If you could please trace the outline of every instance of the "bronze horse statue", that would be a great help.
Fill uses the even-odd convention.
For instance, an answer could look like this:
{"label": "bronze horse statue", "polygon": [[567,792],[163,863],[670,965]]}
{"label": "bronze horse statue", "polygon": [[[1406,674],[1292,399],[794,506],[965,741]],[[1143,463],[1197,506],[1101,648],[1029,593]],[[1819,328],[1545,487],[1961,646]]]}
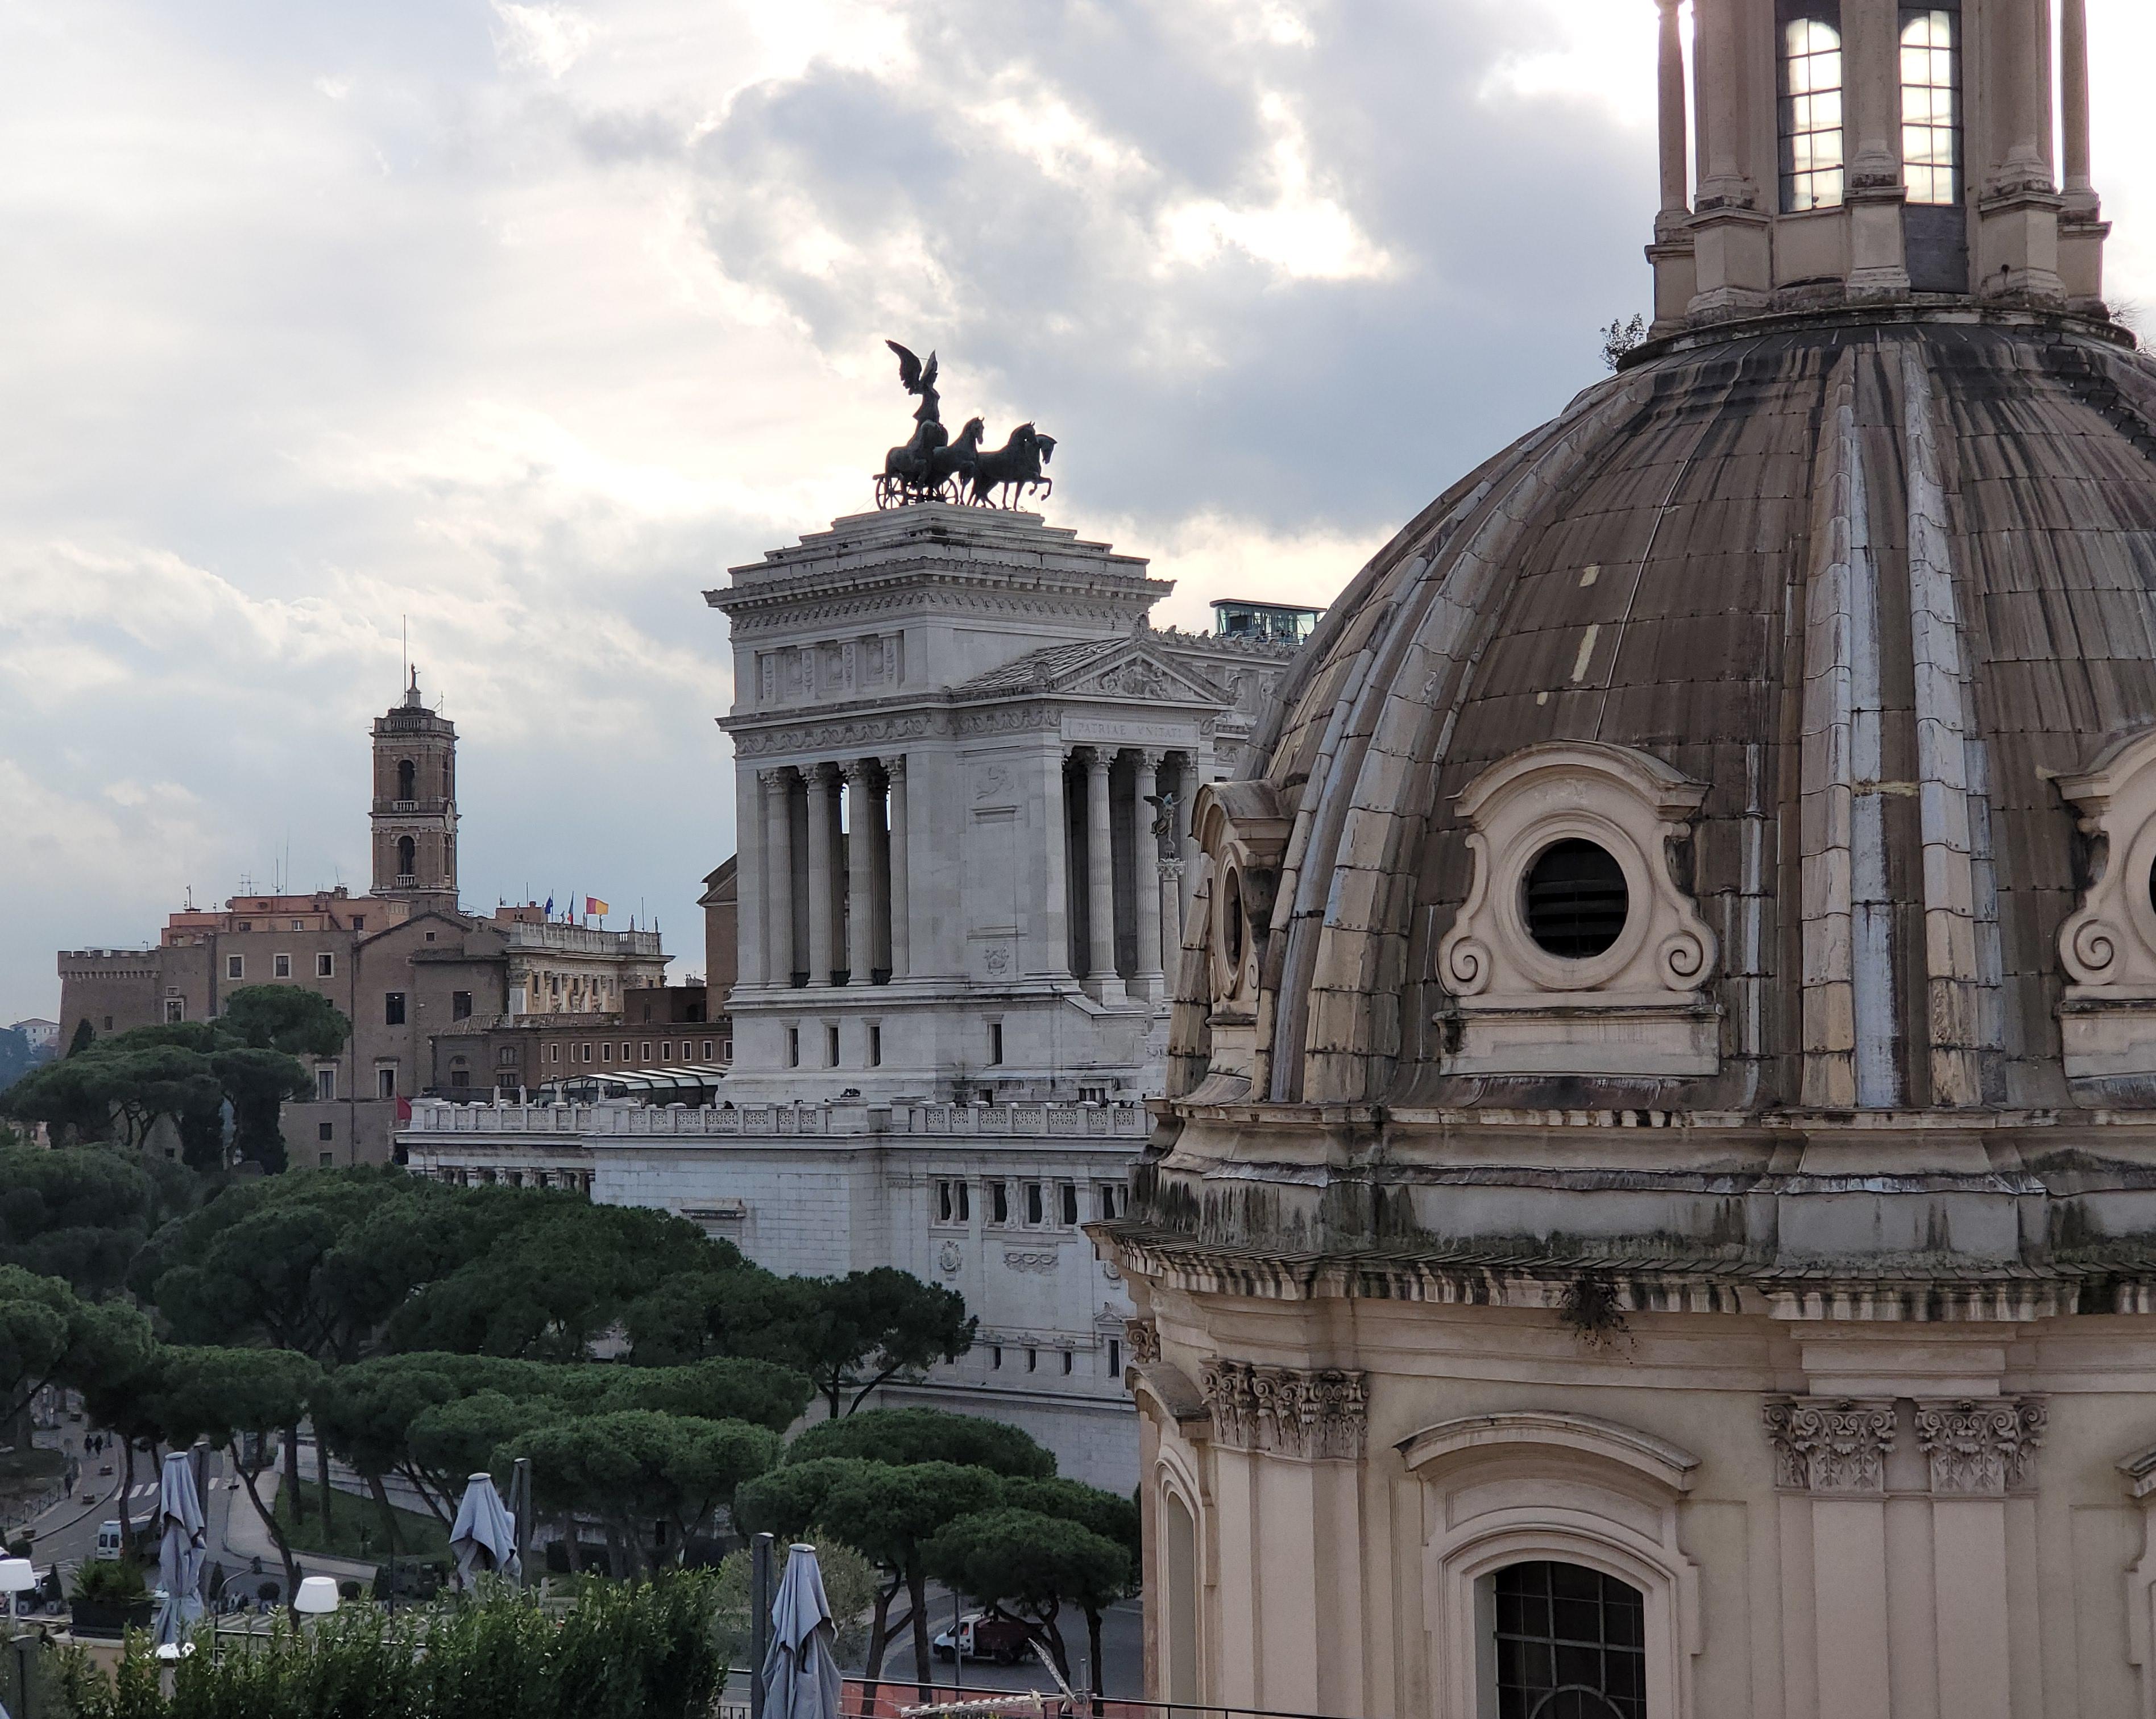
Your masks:
{"label": "bronze horse statue", "polygon": [[[971,505],[1012,506],[1031,489],[1045,498],[1052,492],[1052,480],[1043,474],[1055,444],[1055,439],[1039,434],[1031,422],[1019,425],[1002,448],[978,455],[972,477]],[[1000,502],[990,500],[991,493],[999,489],[1004,492]]]}

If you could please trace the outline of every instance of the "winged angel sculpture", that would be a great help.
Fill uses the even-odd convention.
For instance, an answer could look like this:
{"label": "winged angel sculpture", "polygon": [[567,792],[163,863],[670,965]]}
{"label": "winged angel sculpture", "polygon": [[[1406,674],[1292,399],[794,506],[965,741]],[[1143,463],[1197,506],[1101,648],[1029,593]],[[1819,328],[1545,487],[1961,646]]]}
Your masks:
{"label": "winged angel sculpture", "polygon": [[983,450],[983,420],[969,418],[955,440],[950,438],[941,420],[937,357],[932,351],[925,363],[908,348],[888,339],[885,344],[898,357],[901,385],[917,399],[915,431],[906,444],[891,449],[875,488],[879,509],[935,501],[988,506],[1014,506],[1032,491],[1045,497],[1052,492],[1052,481],[1043,472],[1055,444],[1053,438],[1040,434],[1031,422],[1018,427],[1000,449]]}

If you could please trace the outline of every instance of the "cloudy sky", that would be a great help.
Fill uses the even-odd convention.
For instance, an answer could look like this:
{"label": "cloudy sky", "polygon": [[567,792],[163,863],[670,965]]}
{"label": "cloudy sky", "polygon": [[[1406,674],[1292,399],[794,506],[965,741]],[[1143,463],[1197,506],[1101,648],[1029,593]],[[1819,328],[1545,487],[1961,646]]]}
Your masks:
{"label": "cloudy sky", "polygon": [[[697,880],[732,844],[725,628],[700,598],[726,567],[866,502],[868,472],[908,425],[882,336],[942,353],[946,418],[1035,418],[1060,438],[1054,518],[1147,556],[1179,585],[1158,618],[1197,624],[1219,593],[1330,594],[1404,516],[1599,373],[1595,326],[1646,305],[1653,15],[1649,0],[641,0],[520,5],[500,0],[0,0],[0,1020],[57,1012],[54,948],[142,942],[191,886],[200,902],[285,875],[296,888],[365,884],[366,723],[396,695],[404,624],[424,683],[460,727],[466,903],[587,892],[654,915],[698,966]],[[2098,44],[2099,158],[2119,295],[2156,305],[2156,160],[2138,86],[2156,49],[2156,18],[2138,0],[2089,0]]]}

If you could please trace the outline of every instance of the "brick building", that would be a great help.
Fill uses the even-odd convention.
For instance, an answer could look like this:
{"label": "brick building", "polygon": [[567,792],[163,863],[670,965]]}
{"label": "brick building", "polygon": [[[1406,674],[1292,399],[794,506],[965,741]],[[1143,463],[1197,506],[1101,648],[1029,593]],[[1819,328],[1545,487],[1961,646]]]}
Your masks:
{"label": "brick building", "polygon": [[387,1162],[400,1106],[459,1071],[479,1085],[475,1063],[438,1073],[434,1039],[447,1033],[465,1038],[495,1025],[582,1017],[639,1020],[639,993],[664,995],[665,956],[656,931],[615,931],[552,921],[540,906],[504,906],[485,916],[458,907],[454,725],[423,704],[415,679],[400,702],[372,725],[372,888],[366,896],[333,891],[235,895],[220,907],[172,913],[153,948],[62,952],[61,1044],[69,1044],[83,1021],[99,1036],[146,1024],[214,1018],[233,991],[259,984],[305,986],[322,994],[352,1021],[352,1038],[340,1057],[314,1061],[315,1097],[285,1106],[285,1142],[294,1164],[328,1165]]}

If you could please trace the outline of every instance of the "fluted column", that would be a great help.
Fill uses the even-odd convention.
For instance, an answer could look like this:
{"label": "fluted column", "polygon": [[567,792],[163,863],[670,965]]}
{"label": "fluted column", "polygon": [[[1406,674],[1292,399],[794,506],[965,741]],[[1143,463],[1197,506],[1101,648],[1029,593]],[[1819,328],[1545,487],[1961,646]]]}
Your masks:
{"label": "fluted column", "polygon": [[834,937],[834,868],[831,791],[837,771],[830,763],[819,763],[803,772],[808,783],[807,816],[807,865],[808,952],[808,985],[813,988],[829,987],[837,962]]}
{"label": "fluted column", "polygon": [[908,839],[906,762],[902,755],[886,760],[888,784],[889,825],[887,864],[891,969],[893,978],[903,977],[908,970],[910,893],[908,885]]}
{"label": "fluted column", "polygon": [[1101,1003],[1122,1002],[1124,995],[1122,983],[1115,968],[1115,945],[1112,829],[1109,789],[1112,750],[1098,747],[1088,749],[1085,762],[1088,824],[1089,981]]}
{"label": "fluted column", "polygon": [[758,772],[762,799],[765,864],[763,869],[763,961],[760,978],[772,985],[790,986],[797,962],[793,934],[792,810],[791,787],[793,771],[773,767]]}
{"label": "fluted column", "polygon": [[1137,995],[1149,1002],[1160,1000],[1166,985],[1163,964],[1163,896],[1159,837],[1153,832],[1156,808],[1145,803],[1147,793],[1157,798],[1161,794],[1160,770],[1165,754],[1158,749],[1138,752],[1133,808],[1132,860],[1137,936],[1137,971],[1133,984]]}
{"label": "fluted column", "polygon": [[865,987],[870,983],[875,947],[874,870],[875,854],[871,760],[855,758],[841,766],[846,795],[847,828],[846,959],[849,984]]}
{"label": "fluted column", "polygon": [[1199,786],[1195,752],[1183,752],[1176,793],[1174,851],[1183,867],[1179,884],[1178,925],[1187,917],[1196,876],[1196,854],[1193,833],[1194,800]]}

